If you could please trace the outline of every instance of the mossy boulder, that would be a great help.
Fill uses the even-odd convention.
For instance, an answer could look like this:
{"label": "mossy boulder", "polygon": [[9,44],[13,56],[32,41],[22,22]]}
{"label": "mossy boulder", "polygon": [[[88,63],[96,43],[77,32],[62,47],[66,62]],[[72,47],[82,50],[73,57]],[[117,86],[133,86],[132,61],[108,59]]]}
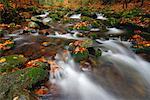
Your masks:
{"label": "mossy boulder", "polygon": [[23,55],[9,55],[11,56],[0,57],[0,73],[12,71],[10,70],[17,68],[21,68],[22,66],[27,60]]}
{"label": "mossy boulder", "polygon": [[125,11],[121,12],[122,17],[127,18],[132,18],[138,16],[139,16],[142,11],[138,8],[135,8],[128,11]]}
{"label": "mossy boulder", "polygon": [[53,15],[53,13],[49,15],[50,19],[51,17],[53,21],[59,21],[60,19],[60,17],[58,16],[59,15],[54,13]]}
{"label": "mossy boulder", "polygon": [[24,95],[25,97],[26,95],[28,99],[29,97],[29,93],[28,95],[28,96],[23,93],[27,93],[29,92],[25,92],[25,89],[32,89],[33,87],[34,86],[38,84],[39,86],[40,84],[40,83],[48,78],[48,72],[45,70],[41,68],[33,67],[31,68],[27,68],[14,72],[0,76],[0,82],[1,80],[0,87],[0,99],[3,100],[12,100],[14,97]]}
{"label": "mossy boulder", "polygon": [[91,18],[86,16],[82,16],[81,19],[83,21],[92,21],[95,20]]}
{"label": "mossy boulder", "polygon": [[101,56],[102,55],[102,51],[98,48],[94,47],[91,47],[87,48],[90,55],[92,55],[96,58]]}
{"label": "mossy boulder", "polygon": [[32,21],[28,23],[28,27],[33,28],[40,28],[40,27],[36,22],[32,22]]}
{"label": "mossy boulder", "polygon": [[83,52],[73,53],[72,52],[72,56],[75,60],[76,61],[78,62],[81,61],[88,59],[89,55],[89,54],[88,50],[87,50]]}
{"label": "mossy boulder", "polygon": [[119,19],[112,17],[107,19],[109,20],[107,21],[109,25],[114,26],[118,25],[120,21]]}

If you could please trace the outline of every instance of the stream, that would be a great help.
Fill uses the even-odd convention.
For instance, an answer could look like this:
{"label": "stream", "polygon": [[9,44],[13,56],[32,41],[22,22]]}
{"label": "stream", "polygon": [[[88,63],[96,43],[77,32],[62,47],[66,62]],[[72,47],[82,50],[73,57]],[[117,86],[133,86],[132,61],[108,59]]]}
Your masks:
{"label": "stream", "polygon": [[[62,29],[68,25],[59,24],[57,23],[53,28],[51,23],[50,25],[51,18],[47,17],[49,13],[45,12],[47,13],[40,15],[36,16],[43,18],[42,20],[44,24],[49,26],[51,28],[47,32],[47,34],[41,34],[39,31],[41,30],[35,30],[31,29],[31,31],[24,32],[25,29],[18,30],[12,34],[5,34],[4,39],[11,39],[15,42],[15,46],[12,50],[8,50],[7,52],[2,54],[2,56],[5,56],[13,54],[21,54],[30,59],[35,59],[43,56],[49,58],[53,58],[58,66],[58,70],[56,70],[53,74],[52,71],[49,75],[49,83],[53,84],[60,89],[56,89],[57,93],[52,93],[51,90],[48,94],[40,96],[40,100],[150,100],[150,78],[149,80],[150,75],[149,70],[150,72],[150,63],[139,56],[133,52],[130,47],[133,44],[129,41],[124,41],[120,36],[112,37],[108,39],[104,37],[94,39],[90,39],[91,38],[77,35],[84,34],[88,34],[89,30],[87,31],[81,32],[77,30],[68,31],[63,31],[66,33],[61,33]],[[95,60],[96,66],[92,70],[89,60],[86,61],[87,67],[81,67],[80,63],[76,62],[70,53],[68,49],[68,44],[66,47],[66,43],[74,41],[86,40],[89,39],[94,42],[91,47],[96,47],[97,49],[102,51],[102,55],[96,59],[93,57]],[[114,27],[105,27],[108,31],[102,33],[109,36],[114,35],[125,33],[125,31]],[[69,16],[71,19],[80,20],[82,14],[77,14]],[[107,20],[107,18],[102,14],[97,14],[97,20]],[[95,30],[91,28],[92,32],[97,32],[100,30],[95,28]],[[67,48],[67,53],[64,55],[62,51]],[[77,24],[75,23],[71,23],[72,25]],[[59,28],[58,26],[63,27],[63,28]]]}

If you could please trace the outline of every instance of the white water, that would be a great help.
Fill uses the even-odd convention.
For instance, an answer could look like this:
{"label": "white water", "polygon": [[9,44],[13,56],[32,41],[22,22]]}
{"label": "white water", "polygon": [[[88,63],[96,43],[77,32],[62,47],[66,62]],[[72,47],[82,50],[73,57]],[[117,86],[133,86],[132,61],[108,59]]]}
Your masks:
{"label": "white water", "polygon": [[107,28],[108,32],[105,33],[110,34],[120,34],[124,32],[124,31],[121,30],[116,28]]}
{"label": "white water", "polygon": [[107,20],[107,18],[103,16],[105,15],[103,14],[99,13],[101,14],[95,14],[97,15],[97,19],[106,20]]}
{"label": "white water", "polygon": [[[56,55],[55,59],[60,68],[56,73],[51,73],[50,76],[50,81],[55,83],[56,84],[61,87],[62,91],[61,92],[65,97],[65,99],[63,100],[126,100],[123,98],[117,97],[113,95],[109,92],[104,89],[101,85],[101,83],[97,84],[96,84],[92,81],[90,79],[85,73],[79,71],[79,65],[75,63],[71,57],[67,55],[66,57],[65,55],[65,61],[62,56],[63,55]],[[138,83],[141,84],[149,89],[150,87],[150,78],[149,80],[150,74],[150,64],[139,57],[127,48],[123,44],[118,41],[109,40],[107,41],[95,40],[103,44],[99,44],[99,45],[104,52],[103,52],[102,56],[100,59],[102,62],[101,58],[111,62],[113,63],[120,73],[124,76],[129,78],[133,80],[138,84]],[[108,50],[107,52],[104,50]]]}
{"label": "white water", "polygon": [[47,35],[47,37],[61,38],[69,39],[82,40],[86,38],[81,38],[77,37],[78,32],[76,32],[73,34],[68,33],[66,34],[60,34],[57,32],[55,32],[55,35]]}
{"label": "white water", "polygon": [[44,18],[47,17],[49,14],[49,12],[45,12],[45,14],[38,15],[36,16]]}
{"label": "white water", "polygon": [[122,73],[125,75],[130,75],[128,76],[135,78],[135,76],[137,80],[143,82],[143,84],[148,85],[149,88],[150,86],[150,63],[145,61],[141,58],[128,49],[128,48],[119,42],[110,40],[109,41],[105,41],[97,40],[99,42],[103,44],[100,44],[100,46],[105,48],[105,49],[109,50],[109,53],[105,53],[107,52],[104,53],[106,54],[101,57],[104,58],[108,60],[109,61],[113,62],[115,65],[120,71]]}
{"label": "white water", "polygon": [[81,19],[81,14],[73,14],[75,15],[71,15],[70,18],[75,19]]}
{"label": "white water", "polygon": [[[59,65],[61,70],[55,73],[56,74],[52,73],[53,75],[50,75],[50,80],[51,82],[55,82],[57,85],[61,87],[62,91],[63,94],[67,96],[66,97],[64,100],[117,100],[116,98],[102,88],[102,86],[98,85],[97,85],[90,80],[85,74],[78,71],[76,68],[80,66],[76,64],[75,63],[69,56],[67,56],[68,61],[64,61],[59,58],[61,57],[57,55],[56,60],[57,60],[57,64]],[[57,77],[57,80],[53,79],[54,75],[56,79]],[[60,78],[60,76],[63,76],[63,78]]]}

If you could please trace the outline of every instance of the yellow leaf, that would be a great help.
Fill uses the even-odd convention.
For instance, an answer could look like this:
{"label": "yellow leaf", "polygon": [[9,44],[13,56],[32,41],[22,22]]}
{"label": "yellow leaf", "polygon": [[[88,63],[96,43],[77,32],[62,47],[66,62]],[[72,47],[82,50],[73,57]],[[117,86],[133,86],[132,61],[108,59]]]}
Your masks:
{"label": "yellow leaf", "polygon": [[4,58],[0,58],[0,63],[2,63],[6,61],[6,59]]}

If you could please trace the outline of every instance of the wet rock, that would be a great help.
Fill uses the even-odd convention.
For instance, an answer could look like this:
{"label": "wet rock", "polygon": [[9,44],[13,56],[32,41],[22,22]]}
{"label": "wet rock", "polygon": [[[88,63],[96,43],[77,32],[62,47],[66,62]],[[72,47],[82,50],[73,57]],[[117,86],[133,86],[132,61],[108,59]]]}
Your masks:
{"label": "wet rock", "polygon": [[92,22],[91,23],[92,28],[99,28],[99,31],[102,32],[106,32],[107,31],[106,26],[102,21],[96,20]]}
{"label": "wet rock", "polygon": [[[11,100],[16,97],[19,96],[19,97],[30,98],[29,92],[24,92],[24,90],[31,88],[38,83],[46,79],[48,75],[48,72],[45,70],[41,68],[37,68],[33,67],[35,68],[28,68],[11,73],[1,76],[0,77],[0,82],[1,80],[0,87],[0,99],[3,100]],[[29,100],[31,99],[26,99]]]}
{"label": "wet rock", "polygon": [[[131,70],[125,70],[123,71],[127,71],[126,74],[123,73],[116,68],[114,63],[107,61],[103,62],[102,58],[101,60],[101,63],[97,66],[99,67],[95,67],[94,72],[96,79],[94,79],[100,82],[103,87],[109,91],[110,91],[114,94],[121,97],[121,98],[125,98],[123,100],[129,99],[132,100],[148,100],[149,98],[149,90],[148,90],[146,85],[142,80],[142,79],[137,73],[133,72],[130,73]],[[121,67],[120,65],[119,67]]]}
{"label": "wet rock", "polygon": [[14,34],[18,34],[17,35],[23,34],[24,30],[22,29],[18,29],[20,30],[16,30],[10,33]]}
{"label": "wet rock", "polygon": [[29,22],[28,25],[28,27],[33,28],[40,28],[40,27],[37,23],[33,22]]}
{"label": "wet rock", "polygon": [[76,61],[80,61],[88,59],[89,55],[88,51],[86,49],[84,52],[72,53],[72,55],[75,60]]}
{"label": "wet rock", "polygon": [[48,89],[47,87],[43,86],[40,87],[40,88],[34,91],[35,94],[39,96],[43,96],[43,97],[47,95],[48,95],[49,90]]}
{"label": "wet rock", "polygon": [[[25,35],[21,37],[17,39],[16,38],[15,45],[15,46],[13,50],[8,51],[4,53],[3,54],[3,55],[22,54],[26,57],[28,58],[28,57],[32,59],[38,58],[42,56],[47,56],[45,57],[49,56],[47,57],[53,56],[55,55],[57,51],[64,49],[64,46],[68,43],[74,40],[69,39],[53,38],[48,37],[41,35],[36,36],[30,35]],[[43,42],[47,42],[49,44],[46,47],[42,45]]]}
{"label": "wet rock", "polygon": [[120,20],[116,18],[111,17],[110,19],[109,17],[107,21],[109,25],[113,26],[117,26],[119,24]]}
{"label": "wet rock", "polygon": [[93,70],[92,69],[92,67],[90,63],[89,62],[81,61],[80,65],[81,64],[80,66],[81,70],[85,72]]}
{"label": "wet rock", "polygon": [[42,20],[37,18],[36,16],[32,16],[31,19],[33,21],[42,22]]}
{"label": "wet rock", "polygon": [[27,60],[23,55],[11,55],[9,56],[1,57],[0,60],[0,73],[7,72],[9,72],[16,68],[21,68],[22,66]]}
{"label": "wet rock", "polygon": [[41,50],[42,52],[43,48],[39,43],[33,43],[35,42],[31,43],[23,43],[16,47],[14,51],[10,53],[16,53],[14,54],[18,53],[16,54],[22,54],[26,57],[28,57],[32,59],[34,58],[38,58],[38,57],[42,56]]}
{"label": "wet rock", "polygon": [[61,18],[57,15],[59,14],[53,13],[49,15],[50,19],[51,17],[53,21],[59,21],[60,19]]}
{"label": "wet rock", "polygon": [[46,17],[48,18],[44,18],[42,21],[44,25],[49,25],[52,20],[50,17]]}
{"label": "wet rock", "polygon": [[82,16],[81,19],[83,21],[92,21],[95,20],[91,18],[86,16]]}
{"label": "wet rock", "polygon": [[31,30],[29,31],[33,34],[38,32],[38,30]]}
{"label": "wet rock", "polygon": [[51,26],[51,30],[55,30],[53,31],[58,32],[61,34],[63,34],[67,33],[63,24],[56,23],[52,23]]}
{"label": "wet rock", "polygon": [[45,36],[56,33],[53,31],[55,30],[49,29],[42,29],[44,30],[40,30],[39,33],[39,34],[43,35],[47,35]]}
{"label": "wet rock", "polygon": [[31,18],[31,13],[29,12],[21,12],[20,14],[22,17],[28,19],[26,18]]}
{"label": "wet rock", "polygon": [[89,47],[88,49],[87,47],[89,54],[90,54],[96,57],[100,57],[102,53],[102,52],[99,48]]}
{"label": "wet rock", "polygon": [[[44,58],[42,62],[42,58],[40,59],[32,60],[25,64],[27,65],[25,67],[29,68],[36,67],[41,68],[45,70],[49,70],[50,68],[49,64],[45,62],[47,61],[45,59]],[[40,62],[40,60],[41,60],[41,61]]]}

